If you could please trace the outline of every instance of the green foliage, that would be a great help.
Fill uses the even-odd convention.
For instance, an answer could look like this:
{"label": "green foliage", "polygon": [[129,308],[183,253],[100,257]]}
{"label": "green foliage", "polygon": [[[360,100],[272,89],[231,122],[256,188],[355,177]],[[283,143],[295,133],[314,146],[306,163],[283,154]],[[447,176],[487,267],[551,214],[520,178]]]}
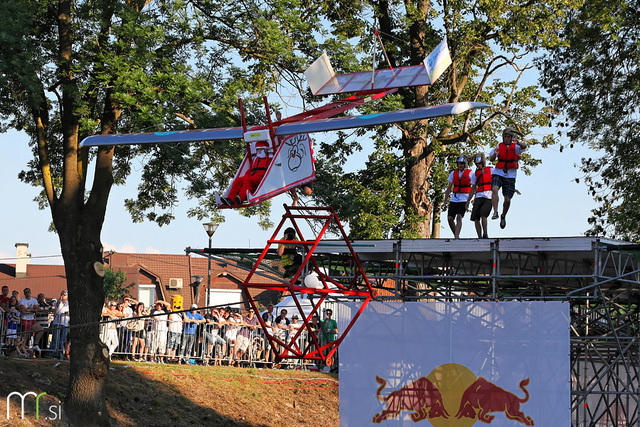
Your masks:
{"label": "green foliage", "polygon": [[105,268],[105,274],[103,280],[103,286],[105,294],[105,300],[110,301],[115,301],[123,299],[126,296],[130,296],[130,289],[135,286],[135,282],[126,283],[126,274],[120,268],[116,271],[109,267]]}
{"label": "green foliage", "polygon": [[[521,62],[526,55],[538,49],[559,44],[558,32],[567,14],[577,5],[569,0],[560,0],[543,3],[506,1],[463,2],[389,2],[384,9],[378,2],[358,2],[359,16],[373,15],[375,27],[379,30],[393,67],[418,64],[446,34],[454,63],[426,93],[413,89],[404,89],[360,110],[364,113],[470,100],[484,102],[494,106],[493,110],[452,118],[443,118],[421,123],[404,123],[378,128],[373,132],[355,131],[350,135],[341,134],[335,144],[323,143],[318,147],[324,161],[318,163],[318,177],[319,181],[314,196],[319,203],[332,203],[342,221],[349,223],[352,238],[392,236],[423,237],[435,236],[448,172],[453,168],[452,160],[459,154],[471,155],[480,151],[487,153],[495,145],[504,126],[516,126],[524,133],[528,144],[546,147],[557,142],[551,134],[540,139],[533,136],[533,129],[548,126],[553,109],[544,105],[539,87],[521,84],[532,65]],[[330,54],[336,72],[350,72],[371,69],[372,20],[363,20],[364,27],[358,35],[351,34],[352,45],[343,51],[334,46]],[[356,172],[341,172],[349,157],[367,144],[374,144],[377,152],[372,154],[363,168]],[[522,156],[526,174],[541,161],[527,153]],[[377,68],[387,68],[387,63],[377,45]],[[331,27],[335,37],[343,34],[344,27]]]}
{"label": "green foliage", "polygon": [[[246,1],[242,7],[220,0],[199,0],[189,3],[166,1],[145,3],[125,2],[78,2],[73,10],[75,27],[73,68],[78,102],[74,110],[80,121],[80,138],[103,130],[106,106],[115,105],[119,113],[116,132],[239,126],[238,97],[245,99],[248,123],[265,123],[261,95],[279,92],[285,85],[299,90],[306,107],[328,102],[311,98],[301,78],[303,70],[323,51],[329,51],[336,72],[369,70],[375,48],[378,69],[387,66],[372,30],[378,27],[393,67],[417,64],[446,34],[455,64],[424,95],[410,88],[360,109],[362,113],[466,100],[483,101],[495,106],[493,112],[383,127],[372,132],[355,131],[358,142],[342,134],[318,148],[318,182],[314,200],[338,206],[339,217],[351,225],[353,237],[424,234],[419,225],[436,218],[452,157],[490,149],[504,124],[516,125],[527,134],[549,122],[550,107],[542,107],[538,88],[521,86],[519,80],[528,67],[519,63],[523,55],[539,47],[557,44],[557,27],[573,4],[568,0],[523,4],[514,1],[389,3],[385,8],[376,2],[275,0],[265,3]],[[35,139],[36,129],[30,120],[35,99],[45,99],[49,109],[49,155],[55,190],[61,194],[63,154],[59,111],[63,94],[59,81],[54,9],[45,2],[18,1],[0,6],[6,17],[0,39],[0,53],[13,63],[3,62],[0,84],[0,113],[5,119],[4,125],[27,130]],[[182,194],[199,201],[189,214],[200,219],[208,217],[224,220],[215,207],[214,193],[225,191],[244,156],[243,143],[227,142],[116,148],[113,163],[114,184],[124,184],[134,162],[142,164],[142,179],[136,196],[125,203],[134,221],[151,220],[163,226],[173,219],[173,209]],[[360,149],[359,144],[374,144],[378,150],[360,171],[344,176],[340,167]],[[269,226],[270,203],[244,210],[242,215],[256,215],[264,228]],[[39,162],[33,162],[20,178],[35,185],[42,185]],[[530,137],[529,144],[554,144],[551,138],[540,141]],[[525,165],[533,167],[540,161],[524,155]],[[17,38],[9,31],[18,28],[23,35]],[[27,89],[16,103],[17,89]],[[407,176],[424,176],[422,184]]]}
{"label": "green foliage", "polygon": [[640,241],[640,211],[637,207],[640,200],[640,189],[637,184],[640,173],[640,160],[637,106],[640,102],[639,84],[640,80],[640,28],[638,24],[639,11],[637,5],[624,1],[587,0],[577,12],[572,14],[560,35],[564,43],[552,51],[552,55],[540,58],[539,62],[544,71],[542,82],[552,96],[552,104],[560,113],[556,119],[557,124],[570,139],[571,144],[582,143],[596,151],[600,157],[583,159],[580,168],[584,175],[583,179],[598,206],[593,211],[589,221],[591,228],[587,233],[591,235],[605,235],[635,242]]}

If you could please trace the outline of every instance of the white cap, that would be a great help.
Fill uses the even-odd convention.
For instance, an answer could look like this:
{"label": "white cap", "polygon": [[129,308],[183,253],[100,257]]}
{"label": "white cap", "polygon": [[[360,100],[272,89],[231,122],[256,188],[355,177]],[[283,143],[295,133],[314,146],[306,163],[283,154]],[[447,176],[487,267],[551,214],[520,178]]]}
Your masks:
{"label": "white cap", "polygon": [[196,308],[198,308],[197,304],[192,304],[191,309]]}

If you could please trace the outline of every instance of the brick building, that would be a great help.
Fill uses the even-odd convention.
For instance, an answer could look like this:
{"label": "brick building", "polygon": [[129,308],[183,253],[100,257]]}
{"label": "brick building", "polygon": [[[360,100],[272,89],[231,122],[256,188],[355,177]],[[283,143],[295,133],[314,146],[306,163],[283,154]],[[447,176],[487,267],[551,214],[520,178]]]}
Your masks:
{"label": "brick building", "polygon": [[[208,275],[208,261],[207,257],[172,254],[155,254],[104,252],[104,265],[115,271],[121,270],[126,274],[126,284],[134,283],[129,290],[132,297],[143,302],[147,305],[158,299],[169,301],[173,295],[182,295],[185,307],[197,302],[201,307],[206,305],[206,299]],[[29,286],[34,296],[43,291],[47,299],[58,298],[62,290],[67,289],[65,270],[63,265],[41,265],[29,264],[28,243],[16,243],[17,255],[15,264],[0,264],[0,286],[8,285],[10,291],[17,290],[23,297],[23,289]],[[229,304],[238,307],[247,308],[240,287],[249,272],[236,266],[234,261],[227,262],[211,260],[211,290],[210,297],[211,305],[224,305]],[[270,302],[276,303],[279,295],[276,291],[251,290],[254,300],[265,306]],[[267,278],[260,278],[266,283],[275,282]]]}

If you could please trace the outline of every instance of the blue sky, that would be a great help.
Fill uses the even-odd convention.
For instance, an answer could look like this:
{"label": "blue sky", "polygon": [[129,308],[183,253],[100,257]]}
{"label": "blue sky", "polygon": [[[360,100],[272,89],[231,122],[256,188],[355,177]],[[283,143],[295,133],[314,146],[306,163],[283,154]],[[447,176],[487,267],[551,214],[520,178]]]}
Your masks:
{"label": "blue sky", "polygon": [[[514,196],[505,231],[500,229],[497,221],[489,221],[489,236],[493,238],[508,237],[553,237],[582,235],[588,228],[587,217],[595,206],[584,185],[573,182],[579,173],[574,166],[589,151],[581,146],[561,153],[555,148],[544,150],[534,146],[532,153],[542,159],[542,165],[534,169],[531,176],[520,174],[517,180],[517,187],[523,194]],[[40,211],[33,199],[39,190],[20,182],[16,177],[32,156],[25,135],[13,131],[0,135],[0,150],[3,160],[3,166],[0,171],[5,207],[0,210],[0,221],[2,228],[0,243],[0,262],[14,263],[16,242],[28,243],[33,264],[62,263],[57,235],[47,231],[52,218],[48,210]],[[208,238],[200,222],[186,216],[191,201],[181,200],[174,213],[176,220],[169,225],[161,228],[151,223],[133,224],[123,205],[124,199],[134,197],[136,193],[136,184],[113,188],[109,203],[102,238],[105,248],[125,252],[182,254],[187,246],[198,248],[207,246]],[[237,213],[226,211],[227,221],[220,226],[213,237],[213,247],[263,247],[273,231],[260,229],[255,220],[243,217]],[[274,212],[272,219],[277,225],[283,212],[282,204],[291,202],[286,194],[273,199]],[[467,214],[464,220],[461,238],[476,238],[474,227]],[[451,238],[452,234],[444,221],[441,238]],[[491,147],[485,147],[488,153]]]}

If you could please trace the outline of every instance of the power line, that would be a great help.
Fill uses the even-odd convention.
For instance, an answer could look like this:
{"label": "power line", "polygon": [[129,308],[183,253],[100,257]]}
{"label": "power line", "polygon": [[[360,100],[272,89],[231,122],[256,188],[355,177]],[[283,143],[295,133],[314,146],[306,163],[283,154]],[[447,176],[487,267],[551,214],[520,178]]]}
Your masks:
{"label": "power line", "polygon": [[[37,256],[33,256],[27,257],[30,259],[36,259],[53,258],[57,258],[62,257],[62,253],[57,255],[47,255]],[[19,258],[17,257],[10,257],[8,258],[0,258],[0,261],[5,261],[16,260]],[[20,257],[21,260],[25,257]]]}

